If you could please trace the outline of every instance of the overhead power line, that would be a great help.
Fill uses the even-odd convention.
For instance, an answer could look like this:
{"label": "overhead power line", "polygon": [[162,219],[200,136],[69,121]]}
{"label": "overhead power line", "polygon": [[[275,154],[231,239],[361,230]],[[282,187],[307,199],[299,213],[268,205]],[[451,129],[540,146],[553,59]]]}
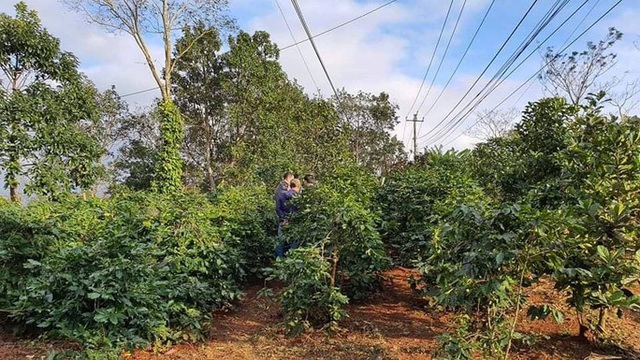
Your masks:
{"label": "overhead power line", "polygon": [[[442,130],[437,134],[433,136],[432,142],[439,141],[447,137],[460,126],[461,122],[473,111],[499,86],[509,77],[529,58],[561,28],[586,5],[589,0],[585,0],[577,9],[572,12],[570,16],[566,19],[534,49],[514,68],[504,77],[504,73],[500,74],[502,78],[497,83],[493,84],[492,88],[481,97],[477,101],[464,115],[460,115],[470,106],[471,102],[456,115],[449,123],[446,127],[448,127],[446,131],[442,132]],[[570,36],[567,41],[572,38]],[[458,118],[457,122],[454,120]],[[577,28],[581,25],[580,23]]]}
{"label": "overhead power line", "polygon": [[454,0],[451,0],[441,29],[435,46],[427,68],[415,97],[409,110],[408,113],[411,113],[419,97],[423,87],[425,83],[429,73],[443,34],[451,12],[453,6]]}
{"label": "overhead power line", "polygon": [[[433,51],[425,73],[423,77],[420,85],[412,103],[406,116],[407,118],[412,111],[419,97],[429,73],[443,34],[451,12],[453,6],[454,0],[451,0],[441,29],[435,46]],[[405,124],[403,131],[403,142],[406,134],[407,121]]]}
{"label": "overhead power line", "polygon": [[593,11],[599,4],[602,0],[597,0],[581,20],[564,42],[561,47],[564,47],[571,38],[579,28],[586,20]]}
{"label": "overhead power line", "polygon": [[320,54],[311,34],[311,32],[307,24],[301,9],[298,4],[297,0],[291,0],[294,8],[301,23],[305,31],[317,57],[327,78],[332,89],[335,95],[337,100],[339,101],[339,97],[338,93],[328,72]]}
{"label": "overhead power line", "polygon": [[[464,0],[457,18],[453,29],[446,46],[440,62],[432,79],[429,84],[428,90],[425,95],[416,112],[419,112],[422,108],[429,95],[431,91],[443,64],[445,60],[452,41],[454,37],[465,8],[467,1],[468,0]],[[418,131],[420,131],[422,126],[421,122]]]}
{"label": "overhead power line", "polygon": [[[480,116],[476,122],[467,128],[457,136],[453,138],[449,141],[443,145],[444,148],[460,137],[465,134],[470,130],[478,123],[484,119],[487,116],[494,113],[500,105],[498,105],[492,109],[482,116]],[[527,87],[513,103],[511,108],[515,108],[519,102],[530,89],[534,84],[534,82],[529,82],[529,84]],[[513,94],[517,93],[516,90]],[[511,97],[510,95],[507,99]]]}
{"label": "overhead power line", "polygon": [[[597,19],[568,44],[561,49],[558,53],[563,53],[596,25],[620,4],[623,0],[618,0],[615,4],[611,6],[608,10]],[[538,70],[526,80],[517,88],[506,97],[491,110],[491,112],[494,111],[510,98],[527,84],[538,76],[538,74],[544,70],[551,61],[548,61]],[[469,127],[470,128],[476,125],[483,118],[480,118]],[[448,143],[450,143],[454,140],[460,137],[463,134],[459,134],[458,136]]]}
{"label": "overhead power line", "polygon": [[373,9],[361,15],[340,24],[317,34],[303,40],[296,42],[294,39],[294,43],[286,46],[280,49],[282,51],[303,43],[315,38],[319,37],[354,22],[383,8],[396,2],[398,0],[392,0]]}
{"label": "overhead power line", "polygon": [[500,54],[528,16],[538,1],[539,0],[534,0],[507,38],[502,44],[496,53],[480,74],[476,79],[471,86],[450,111],[432,130],[428,132],[424,135],[419,137],[421,139],[429,135],[445,122],[446,120],[464,100],[469,94],[472,90],[477,84]]}
{"label": "overhead power line", "polygon": [[126,97],[127,97],[144,93],[160,89],[156,86],[154,86],[154,87],[146,89],[133,92],[122,95],[120,95],[121,98]]}
{"label": "overhead power line", "polygon": [[478,34],[485,22],[496,0],[492,0],[485,13],[480,23],[460,59],[449,78],[441,90],[439,94],[431,106],[425,114],[425,118],[427,116],[438,102],[451,82],[461,65],[470,49],[476,38]]}
{"label": "overhead power line", "polygon": [[[294,43],[281,48],[281,51],[289,49],[293,47],[321,36],[336,30],[359,20],[384,8],[398,1],[399,0],[391,0],[377,7],[358,16],[319,33],[308,37],[303,40],[297,41],[294,39]],[[146,89],[122,95],[119,97],[126,97],[148,92],[155,90],[157,87]]]}
{"label": "overhead power line", "polygon": [[[476,107],[494,91],[496,87],[500,84],[518,68],[545,42],[567,22],[577,12],[574,12],[552,33],[505,77],[504,75],[509,69],[541,32],[560,12],[569,2],[569,0],[557,0],[555,4],[552,6],[520,45],[493,76],[475,96],[443,127],[436,132],[436,134],[431,136],[431,141],[436,138],[441,137],[457,124],[456,119],[458,116],[471,106],[471,111]],[[458,105],[455,106],[440,123],[441,125],[445,119],[450,116]],[[582,8],[588,0],[586,0],[578,9]],[[436,131],[435,127],[431,132]],[[424,134],[423,138],[429,134]],[[465,95],[461,100],[467,96]],[[474,105],[471,104],[476,101]]]}
{"label": "overhead power line", "polygon": [[[320,90],[311,71],[301,50],[298,44],[296,47],[304,65],[318,93],[320,93]],[[296,40],[292,30],[287,20],[283,10],[278,0],[274,0],[277,6],[286,26],[293,41],[296,42]]]}

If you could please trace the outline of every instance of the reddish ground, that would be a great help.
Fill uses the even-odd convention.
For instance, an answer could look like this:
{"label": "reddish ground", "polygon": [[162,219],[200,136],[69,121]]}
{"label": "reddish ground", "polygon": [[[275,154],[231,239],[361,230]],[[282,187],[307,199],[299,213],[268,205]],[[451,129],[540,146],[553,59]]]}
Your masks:
{"label": "reddish ground", "polygon": [[[386,274],[389,279],[382,292],[361,303],[356,303],[348,305],[349,319],[342,323],[343,331],[331,337],[322,331],[317,331],[294,338],[285,337],[279,325],[277,304],[271,299],[256,296],[262,285],[251,286],[246,289],[247,295],[234,311],[214,315],[214,329],[205,343],[194,345],[186,344],[154,351],[140,351],[133,354],[124,354],[126,358],[138,360],[153,359],[368,359],[428,359],[436,346],[437,337],[452,326],[451,315],[434,311],[428,308],[425,303],[414,296],[406,280],[412,273],[409,269],[397,268]],[[577,339],[577,324],[575,316],[567,316],[565,323],[557,324],[551,320],[537,321],[521,320],[518,331],[546,336],[530,347],[516,346],[511,358],[517,359],[631,359],[640,354],[640,313],[628,313],[621,319],[611,319],[609,324],[613,341],[627,350],[624,356],[604,358],[603,354],[621,354],[620,349],[596,348]],[[0,337],[0,359],[25,359],[32,355],[39,359],[47,345],[39,344],[35,345]],[[562,303],[562,296],[552,290],[550,284],[542,283],[531,289],[528,294],[532,303],[552,302],[558,304]]]}

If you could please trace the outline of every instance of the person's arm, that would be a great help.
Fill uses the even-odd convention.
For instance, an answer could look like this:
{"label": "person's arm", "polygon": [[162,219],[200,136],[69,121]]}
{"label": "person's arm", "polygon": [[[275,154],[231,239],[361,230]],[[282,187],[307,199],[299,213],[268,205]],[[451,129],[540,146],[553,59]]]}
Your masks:
{"label": "person's arm", "polygon": [[283,220],[286,216],[286,212],[287,210],[284,197],[285,193],[281,193],[277,195],[276,204],[276,213],[280,220]]}

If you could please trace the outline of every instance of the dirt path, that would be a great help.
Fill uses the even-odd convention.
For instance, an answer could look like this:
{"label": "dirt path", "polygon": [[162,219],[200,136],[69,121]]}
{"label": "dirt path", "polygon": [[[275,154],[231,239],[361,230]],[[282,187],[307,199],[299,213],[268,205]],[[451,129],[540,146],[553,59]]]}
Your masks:
{"label": "dirt path", "polygon": [[[272,300],[257,297],[257,293],[262,286],[254,286],[247,289],[247,296],[238,307],[237,311],[215,316],[215,329],[206,343],[201,345],[180,345],[162,354],[136,353],[134,359],[423,359],[430,358],[437,345],[437,336],[451,329],[452,315],[432,310],[421,300],[414,295],[407,281],[414,271],[402,268],[395,268],[386,274],[387,279],[383,291],[360,303],[353,303],[348,306],[349,318],[342,323],[343,331],[331,337],[322,331],[316,331],[293,339],[282,336],[283,330],[278,326],[277,305]],[[575,318],[568,316],[564,324],[557,324],[551,320],[539,321],[522,320],[518,328],[522,332],[539,334],[545,336],[530,348],[515,348],[512,359],[583,359],[603,351],[584,343],[577,338],[577,324]],[[620,340],[629,347],[640,352],[640,314],[632,314],[626,318],[611,324],[621,336]],[[532,302],[562,302],[561,296],[552,290],[551,283],[543,283],[531,289],[530,297]]]}
{"label": "dirt path", "polygon": [[[415,274],[411,269],[395,268],[387,273],[383,291],[362,302],[348,305],[349,318],[342,323],[343,331],[331,337],[322,331],[314,331],[296,338],[285,337],[279,324],[278,307],[273,299],[258,297],[258,291],[264,286],[256,285],[246,288],[246,296],[235,310],[213,314],[214,325],[207,341],[195,345],[183,344],[171,348],[142,351],[131,354],[125,354],[125,358],[138,360],[155,359],[339,359],[428,359],[437,346],[437,337],[448,330],[452,322],[452,316],[429,308],[425,302],[415,297],[407,282],[408,277]],[[577,339],[577,325],[574,317],[568,315],[564,324],[556,324],[552,320],[534,321],[523,319],[518,327],[519,331],[539,334],[545,336],[530,348],[514,348],[513,359],[584,359],[595,353],[611,352],[595,348]],[[622,319],[611,321],[612,335],[628,348],[640,353],[640,313],[630,313]],[[0,359],[37,359],[53,345],[42,344],[34,345],[0,336]],[[528,291],[531,301],[561,303],[563,297],[553,290],[550,283],[542,283]]]}

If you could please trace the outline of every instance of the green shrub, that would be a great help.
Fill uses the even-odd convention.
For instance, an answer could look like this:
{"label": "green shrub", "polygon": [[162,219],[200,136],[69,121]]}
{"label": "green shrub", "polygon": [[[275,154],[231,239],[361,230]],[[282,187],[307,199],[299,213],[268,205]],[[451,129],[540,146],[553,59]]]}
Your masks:
{"label": "green shrub", "polygon": [[299,335],[313,326],[325,325],[328,329],[335,329],[339,321],[347,316],[343,306],[348,303],[348,297],[342,294],[338,288],[332,284],[331,265],[323,255],[320,248],[313,247],[296,249],[290,252],[288,257],[277,260],[269,279],[278,279],[288,284],[280,295],[281,310],[284,315],[284,323],[287,333],[291,335]]}
{"label": "green shrub", "polygon": [[516,319],[509,320],[513,316],[517,318],[524,300],[521,289],[535,280],[536,266],[546,255],[538,250],[550,242],[549,234],[556,232],[555,220],[559,214],[549,212],[541,213],[532,208],[515,205],[504,205],[497,209],[463,206],[458,208],[435,229],[431,247],[417,266],[422,276],[412,282],[412,286],[433,303],[458,313],[459,327],[453,334],[445,334],[442,340],[438,358],[469,358],[473,352],[478,351],[486,358],[502,358],[512,339],[520,337],[513,326]]}
{"label": "green shrub", "polygon": [[381,229],[384,241],[396,249],[400,264],[409,265],[414,261],[418,260],[429,250],[433,231],[441,219],[449,215],[456,206],[462,204],[485,204],[491,201],[471,177],[467,164],[468,153],[458,153],[451,151],[444,153],[436,151],[424,156],[419,164],[394,174],[380,190],[377,198],[382,216]]}
{"label": "green shrub", "polygon": [[372,208],[375,191],[375,179],[359,167],[348,167],[343,171],[339,171],[333,176],[324,180],[322,184],[304,192],[297,202],[298,210],[290,220],[290,225],[284,229],[287,240],[303,246],[321,247],[326,258],[335,263],[335,282],[343,292],[353,299],[361,299],[379,286],[379,274],[391,265],[376,227],[379,217]]}
{"label": "green shrub", "polygon": [[259,277],[263,275],[262,269],[271,266],[274,258],[274,250],[277,242],[276,231],[278,219],[275,213],[273,195],[262,186],[240,186],[236,187],[226,186],[219,187],[213,196],[212,201],[217,209],[215,222],[224,233],[225,243],[238,251],[243,267],[248,274]]}
{"label": "green shrub", "polygon": [[[296,202],[299,209],[292,217],[284,232],[286,240],[297,244],[303,248],[291,251],[288,259],[276,263],[276,271],[270,276],[286,282],[287,286],[281,295],[282,307],[286,317],[285,326],[290,333],[298,333],[313,325],[327,324],[332,329],[344,315],[342,306],[349,299],[362,299],[380,286],[380,273],[391,265],[375,225],[379,215],[371,209],[375,186],[375,178],[358,167],[346,167],[337,171],[333,176],[323,179],[322,183],[310,189],[305,190]],[[298,278],[303,267],[308,267],[310,279]],[[319,314],[313,321],[306,321],[310,313]]]}
{"label": "green shrub", "polygon": [[[558,238],[549,260],[556,282],[556,288],[570,293],[568,303],[577,310],[581,336],[590,330],[598,337],[607,331],[607,317],[612,311],[621,316],[623,309],[640,309],[640,296],[633,294],[629,285],[640,280],[640,243],[637,238],[640,232],[640,121],[637,117],[620,120],[602,115],[600,101],[605,94],[599,94],[588,99],[588,104],[583,107],[583,111],[569,126],[571,136],[568,147],[559,156],[569,201],[565,206],[570,215],[564,236]],[[590,319],[586,310],[590,308],[598,309],[598,319]]]}
{"label": "green shrub", "polygon": [[38,202],[25,207],[14,206],[0,211],[0,279],[9,281],[1,300],[14,322],[39,327],[54,336],[80,341],[89,347],[98,346],[130,347],[156,341],[196,340],[201,337],[211,311],[237,299],[241,294],[237,284],[243,277],[236,252],[220,241],[221,231],[212,225],[214,210],[204,196],[185,195],[131,194],[119,195],[107,200],[92,199],[87,201],[71,197],[59,203]]}

